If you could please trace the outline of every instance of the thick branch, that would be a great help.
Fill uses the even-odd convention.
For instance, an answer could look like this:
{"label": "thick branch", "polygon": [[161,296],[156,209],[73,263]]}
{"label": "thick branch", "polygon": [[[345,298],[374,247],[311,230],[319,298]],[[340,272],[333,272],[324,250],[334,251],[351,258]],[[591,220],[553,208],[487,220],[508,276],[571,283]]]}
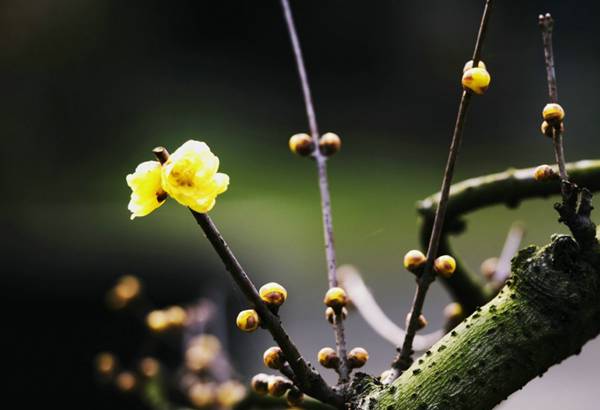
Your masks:
{"label": "thick branch", "polygon": [[[534,198],[544,198],[561,193],[561,185],[559,180],[540,182],[533,179],[534,167],[525,169],[510,169],[504,172],[479,177],[466,180],[453,185],[450,190],[447,212],[448,221],[440,247],[440,252],[453,255],[457,261],[457,270],[451,279],[441,279],[452,295],[467,311],[471,311],[487,302],[493,296],[483,285],[481,276],[471,272],[451,248],[448,241],[448,234],[462,232],[465,224],[460,222],[462,217],[474,211],[487,207],[500,204],[504,204],[512,208],[517,207],[521,201]],[[571,180],[578,185],[587,187],[592,192],[600,190],[600,160],[583,160],[566,165]],[[420,237],[423,244],[427,243],[432,222],[439,199],[439,193],[420,201],[417,205],[417,209],[422,218],[420,230]]]}
{"label": "thick branch", "polygon": [[537,376],[542,374],[551,366],[580,351],[585,343],[600,333],[600,252],[583,253],[571,237],[555,235],[551,244],[542,249],[531,247],[520,252],[513,264],[513,275],[506,285],[494,299],[478,310],[436,344],[391,385],[383,386],[377,381],[364,375],[355,379],[354,387],[358,396],[353,408],[375,410],[476,409],[481,410],[490,409]]}

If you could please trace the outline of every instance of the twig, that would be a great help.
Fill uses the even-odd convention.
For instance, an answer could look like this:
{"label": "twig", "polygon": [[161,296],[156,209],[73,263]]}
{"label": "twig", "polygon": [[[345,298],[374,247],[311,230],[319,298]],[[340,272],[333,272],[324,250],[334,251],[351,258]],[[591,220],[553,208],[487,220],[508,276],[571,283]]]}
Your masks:
{"label": "twig", "polygon": [[[334,245],[333,224],[332,219],[331,202],[328,184],[327,169],[327,157],[319,151],[319,132],[307,74],[300,44],[295,26],[291,9],[288,0],[281,0],[282,7],[294,54],[302,88],[308,121],[311,135],[316,148],[312,154],[317,165],[321,202],[325,247],[328,275],[328,284],[330,288],[337,286],[336,271],[336,254]],[[343,320],[340,312],[336,312],[334,325],[337,353],[341,360],[339,369],[340,383],[348,382],[350,370],[348,365]]]}
{"label": "twig", "polygon": [[503,284],[511,273],[511,259],[515,256],[521,245],[525,232],[523,224],[519,222],[516,222],[512,224],[507,236],[501,253],[498,260],[493,278],[496,281]]}
{"label": "twig", "polygon": [[[552,37],[554,25],[554,21],[549,12],[544,15],[540,14],[538,18],[538,22],[542,31],[542,35],[548,86],[549,98],[551,103],[558,103],[557,83],[553,50],[553,44]],[[559,170],[559,174],[562,181],[567,181],[569,180],[565,165],[565,160],[562,131],[560,121],[553,125],[553,131],[552,136],[555,155]]]}
{"label": "twig", "polygon": [[[541,182],[537,181],[533,178],[535,167],[524,169],[512,169],[502,172],[469,179],[452,185],[447,207],[446,226],[443,233],[439,252],[453,255],[457,262],[457,268],[453,276],[449,279],[440,278],[442,282],[456,301],[462,305],[466,313],[471,313],[476,307],[484,304],[495,295],[486,291],[480,277],[468,268],[451,248],[447,235],[459,233],[449,228],[466,215],[483,208],[500,204],[504,204],[512,208],[517,207],[521,201],[536,198],[545,198],[552,195],[561,194],[561,184],[556,180]],[[571,180],[581,186],[586,186],[592,191],[600,191],[600,160],[584,160],[566,164]],[[420,229],[420,236],[423,246],[427,245],[436,210],[440,199],[441,194],[437,193],[417,203],[417,210],[422,218]],[[464,229],[464,222],[460,227]]]}
{"label": "twig", "polygon": [[[341,406],[342,398],[330,388],[320,375],[306,362],[284,329],[278,316],[273,313],[262,300],[255,286],[246,273],[211,219],[207,214],[199,213],[190,209],[190,211],[226,267],[238,287],[257,312],[261,320],[261,324],[268,330],[283,352],[295,374],[300,388],[306,393],[324,402],[337,406]],[[162,147],[154,148],[154,153],[161,163],[165,163],[169,156],[167,150]]]}
{"label": "twig", "polygon": [[[391,343],[395,346],[401,345],[407,332],[394,323],[382,310],[365,284],[359,272],[355,267],[348,265],[343,265],[338,268],[338,279],[346,291],[353,305],[358,311],[367,323],[383,338]],[[428,349],[443,336],[444,332],[439,330],[425,335],[416,335],[414,341],[414,349],[418,351],[424,351]]]}
{"label": "twig", "polygon": [[[472,95],[470,91],[465,90],[462,94],[456,122],[442,183],[440,201],[435,216],[427,253],[427,262],[423,273],[417,281],[417,287],[411,311],[411,316],[404,341],[400,352],[392,364],[391,380],[395,379],[401,371],[407,369],[412,362],[412,345],[418,326],[418,319],[421,314],[428,288],[435,278],[435,274],[433,270],[433,263],[438,254],[439,247],[447,206],[450,187],[459,150],[466,116]],[[473,68],[478,66],[492,8],[493,0],[486,0],[473,55]]]}

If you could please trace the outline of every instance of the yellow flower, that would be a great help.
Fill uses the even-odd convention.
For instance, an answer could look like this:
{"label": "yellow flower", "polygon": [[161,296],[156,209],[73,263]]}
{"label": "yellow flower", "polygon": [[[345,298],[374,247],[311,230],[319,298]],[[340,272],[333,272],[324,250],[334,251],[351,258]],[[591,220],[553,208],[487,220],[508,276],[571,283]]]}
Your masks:
{"label": "yellow flower", "polygon": [[215,203],[216,197],[227,190],[229,182],[229,175],[217,172],[219,165],[219,159],[210,150],[206,143],[193,140],[189,140],[176,150],[169,158],[162,167],[162,187],[169,195],[181,204],[190,208],[199,213],[205,213],[211,210]]}
{"label": "yellow flower", "polygon": [[155,161],[147,161],[138,165],[133,174],[127,175],[126,179],[128,186],[132,189],[131,198],[127,208],[131,211],[131,219],[147,215],[162,205],[166,199],[166,194],[161,186],[161,166],[159,162]]}

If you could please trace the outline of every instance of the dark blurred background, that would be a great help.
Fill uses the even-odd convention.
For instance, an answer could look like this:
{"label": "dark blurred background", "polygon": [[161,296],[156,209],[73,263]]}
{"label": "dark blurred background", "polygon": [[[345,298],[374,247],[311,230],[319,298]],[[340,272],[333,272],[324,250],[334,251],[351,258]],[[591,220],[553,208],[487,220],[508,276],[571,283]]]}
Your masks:
{"label": "dark blurred background", "polygon": [[[306,131],[306,118],[288,38],[278,1],[232,1],[4,0],[0,2],[0,129],[3,143],[2,286],[5,303],[3,339],[8,342],[3,372],[10,380],[10,392],[26,409],[41,403],[92,409],[133,409],[138,405],[99,388],[94,381],[92,358],[97,351],[110,349],[133,359],[144,327],[105,309],[104,294],[120,274],[137,274],[157,306],[189,302],[204,294],[220,301],[236,366],[247,377],[261,368],[261,352],[271,344],[267,334],[240,335],[233,324],[237,311],[246,305],[188,213],[172,201],[148,217],[130,221],[126,206],[130,195],[124,178],[138,163],[152,158],[150,149],[159,144],[174,149],[189,138],[204,140],[221,159],[221,169],[232,177],[229,191],[221,197],[211,215],[258,284],[275,279],[291,291],[282,315],[303,352],[312,359],[320,347],[334,343],[331,331],[322,318],[321,299],[326,287],[318,191],[313,163],[291,156],[286,145],[290,134]],[[412,296],[414,283],[400,267],[405,250],[418,246],[414,203],[438,189],[459,98],[461,68],[471,53],[483,0],[377,1],[297,1],[292,2],[307,64],[321,130],[340,133],[344,149],[329,164],[339,262],[356,264],[384,308],[402,323]],[[492,86],[484,98],[477,98],[469,117],[456,178],[552,162],[551,144],[539,134],[540,112],[547,98],[540,34],[535,20],[540,12],[551,11],[557,20],[555,40],[560,99],[567,111],[566,159],[599,158],[597,94],[600,84],[598,5],[593,1],[498,1],[483,54],[492,76]],[[587,345],[581,355],[554,369],[512,397],[502,408],[597,409],[600,344],[596,341]],[[468,232],[454,242],[471,266],[499,253],[510,223],[518,218],[528,224],[527,242],[544,244],[552,232],[561,231],[549,200],[532,201],[513,211],[498,206],[470,216]],[[377,374],[389,363],[394,349],[373,333],[357,314],[348,321],[350,345],[364,345],[372,354],[367,370]],[[441,309],[449,299],[438,284],[428,297],[427,312],[432,328],[442,325]]]}

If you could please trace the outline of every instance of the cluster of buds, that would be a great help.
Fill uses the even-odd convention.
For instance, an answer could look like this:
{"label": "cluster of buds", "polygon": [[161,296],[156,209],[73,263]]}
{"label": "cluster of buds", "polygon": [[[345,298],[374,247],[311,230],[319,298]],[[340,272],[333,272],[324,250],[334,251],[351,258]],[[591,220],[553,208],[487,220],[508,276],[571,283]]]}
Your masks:
{"label": "cluster of buds", "polygon": [[101,352],[96,356],[95,363],[95,368],[98,375],[105,381],[111,382],[118,391],[125,393],[131,393],[137,390],[139,386],[143,381],[157,377],[160,372],[161,366],[158,360],[152,357],[146,357],[139,361],[137,368],[135,371],[120,368],[119,361],[113,353],[107,352]]}
{"label": "cluster of buds", "polygon": [[[340,365],[340,359],[336,351],[330,347],[324,347],[318,352],[317,357],[318,361],[324,368],[338,370]],[[347,361],[350,369],[359,368],[365,365],[368,360],[369,356],[368,352],[363,347],[355,347],[347,355]]]}
{"label": "cluster of buds", "polygon": [[565,116],[565,112],[561,105],[557,103],[549,103],[543,108],[542,113],[543,121],[540,128],[542,134],[548,137],[552,138],[555,129],[561,132],[564,132],[564,126],[563,121]]}
{"label": "cluster of buds", "polygon": [[464,89],[482,96],[489,87],[491,81],[491,77],[483,61],[478,61],[477,67],[473,67],[473,61],[469,60],[465,65],[463,69],[462,84]]}
{"label": "cluster of buds", "polygon": [[[420,250],[411,250],[404,255],[403,264],[405,269],[419,277],[422,273],[427,261],[426,257]],[[456,262],[454,258],[448,255],[442,255],[435,259],[433,264],[433,268],[437,274],[445,278],[450,278],[456,269]]]}
{"label": "cluster of buds", "polygon": [[179,306],[172,306],[165,309],[151,311],[146,317],[146,323],[149,329],[154,332],[162,332],[175,329],[180,329],[186,324],[187,316],[186,310]]}
{"label": "cluster of buds", "polygon": [[[287,290],[279,284],[274,282],[270,282],[262,286],[259,290],[259,294],[262,301],[275,313],[277,313],[278,308],[287,300]],[[248,332],[252,332],[261,326],[261,322],[260,317],[254,309],[248,309],[240,312],[237,317],[236,322],[238,328],[243,331]]]}
{"label": "cluster of buds", "polygon": [[[309,156],[313,154],[315,149],[315,145],[311,136],[306,133],[300,133],[292,136],[289,141],[289,147],[292,152],[301,156]],[[332,132],[327,132],[320,137],[318,142],[320,154],[328,157],[331,156],[339,151],[341,147],[341,140],[339,136]]]}
{"label": "cluster of buds", "polygon": [[229,380],[219,384],[213,381],[206,381],[196,380],[191,382],[187,390],[187,398],[192,406],[199,409],[206,408],[215,408],[230,409],[244,399],[247,393],[246,388],[242,383],[233,380]]}
{"label": "cluster of buds", "polygon": [[275,397],[281,397],[285,394],[288,403],[292,406],[300,406],[302,403],[304,398],[304,394],[289,380],[281,376],[268,375],[264,373],[259,373],[252,378],[251,383],[251,387],[257,394],[262,396],[268,394]]}

